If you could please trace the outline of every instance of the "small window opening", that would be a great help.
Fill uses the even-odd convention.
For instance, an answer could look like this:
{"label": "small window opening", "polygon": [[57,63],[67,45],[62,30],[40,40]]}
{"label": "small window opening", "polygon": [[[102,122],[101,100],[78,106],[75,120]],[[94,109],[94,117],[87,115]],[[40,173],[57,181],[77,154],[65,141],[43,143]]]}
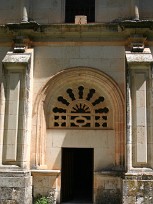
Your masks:
{"label": "small window opening", "polygon": [[75,21],[75,16],[79,15],[83,15],[87,16],[87,20],[88,24],[90,22],[95,22],[95,0],[66,0],[65,15],[65,22],[68,23],[74,23]]}

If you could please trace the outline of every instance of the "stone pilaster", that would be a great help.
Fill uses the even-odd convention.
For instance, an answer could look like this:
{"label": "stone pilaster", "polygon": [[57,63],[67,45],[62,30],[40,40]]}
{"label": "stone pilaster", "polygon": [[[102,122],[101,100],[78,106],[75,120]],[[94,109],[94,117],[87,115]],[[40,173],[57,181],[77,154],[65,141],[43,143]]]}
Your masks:
{"label": "stone pilaster", "polygon": [[[151,52],[149,48],[145,48],[142,50],[137,47],[136,52],[132,51],[126,51],[127,67],[127,128],[126,143],[127,157],[126,162],[127,172],[123,180],[123,204],[132,203],[152,203],[152,192],[153,182],[152,157],[153,159],[151,148],[152,150],[151,131],[151,109],[151,65],[153,61]],[[138,50],[141,50],[139,53]]]}
{"label": "stone pilaster", "polygon": [[4,133],[3,154],[3,163],[9,165],[16,165],[22,168],[28,168],[29,158],[30,141],[31,127],[31,120],[32,98],[31,94],[32,90],[32,80],[30,63],[32,54],[30,53],[19,54],[15,53],[8,53],[5,57],[3,61],[5,72],[6,83],[5,92],[6,93],[5,116],[4,125],[5,129]]}
{"label": "stone pilaster", "polygon": [[153,60],[151,53],[149,48],[147,48],[141,53],[128,51],[127,50],[126,55],[128,65],[127,86],[127,161],[127,165],[130,164],[130,168],[128,168],[128,171],[139,168],[150,168],[150,162],[148,158],[149,155],[148,146],[150,142],[148,142],[150,135],[150,122],[151,124],[150,118],[151,112],[149,111],[150,107],[151,93],[151,84],[150,86],[151,78],[151,64]]}
{"label": "stone pilaster", "polygon": [[18,53],[8,52],[2,62],[3,63],[4,85],[3,83],[4,89],[3,90],[2,97],[4,100],[3,112],[4,116],[3,123],[1,124],[3,128],[0,139],[3,149],[0,156],[1,161],[0,172],[0,202],[5,203],[17,203],[32,204],[32,180],[31,173],[29,168],[30,158],[31,127],[32,107],[32,100],[33,66],[33,50],[28,49],[23,53]]}

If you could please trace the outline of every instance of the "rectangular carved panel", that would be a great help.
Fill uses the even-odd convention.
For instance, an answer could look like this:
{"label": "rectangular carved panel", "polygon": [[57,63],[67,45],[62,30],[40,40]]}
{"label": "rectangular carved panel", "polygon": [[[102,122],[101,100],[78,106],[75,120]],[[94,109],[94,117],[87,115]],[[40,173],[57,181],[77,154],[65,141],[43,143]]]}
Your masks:
{"label": "rectangular carved panel", "polygon": [[136,71],[134,74],[133,79],[133,122],[133,137],[135,152],[134,150],[135,154],[134,157],[135,165],[138,166],[142,164],[147,164],[147,72],[140,71]]}
{"label": "rectangular carved panel", "polygon": [[20,85],[20,73],[13,73],[13,72],[8,74],[7,86],[6,109],[5,128],[5,138],[4,142],[5,148],[5,160],[8,161],[16,161],[17,153],[17,143],[18,127],[18,123],[19,105]]}

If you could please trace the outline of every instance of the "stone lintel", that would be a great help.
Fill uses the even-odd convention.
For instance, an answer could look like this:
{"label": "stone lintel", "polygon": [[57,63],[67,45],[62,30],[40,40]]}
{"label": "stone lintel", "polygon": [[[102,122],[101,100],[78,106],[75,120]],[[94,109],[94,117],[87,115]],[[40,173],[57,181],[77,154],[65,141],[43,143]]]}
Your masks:
{"label": "stone lintel", "polygon": [[[18,65],[25,65],[29,63],[30,62],[31,54],[29,53],[25,53],[23,54],[19,53],[21,54],[10,52],[7,53],[7,54],[2,61],[2,62],[7,69],[12,69],[16,68],[12,65],[20,64]],[[23,69],[24,66],[22,66]]]}
{"label": "stone lintel", "polygon": [[[126,51],[126,55],[127,63],[130,65],[147,64],[150,65],[152,62],[153,64],[153,59],[150,48],[145,48],[143,52],[136,52]],[[129,67],[132,68],[132,66]],[[139,66],[138,68],[140,68]]]}

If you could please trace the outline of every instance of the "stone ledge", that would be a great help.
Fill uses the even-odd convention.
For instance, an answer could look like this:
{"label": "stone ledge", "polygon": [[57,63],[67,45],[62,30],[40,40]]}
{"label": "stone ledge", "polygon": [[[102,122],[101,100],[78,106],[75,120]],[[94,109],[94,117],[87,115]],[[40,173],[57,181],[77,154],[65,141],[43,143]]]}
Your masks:
{"label": "stone ledge", "polygon": [[17,166],[11,166],[13,165],[9,166],[8,165],[6,166],[0,166],[0,177],[20,177],[31,176],[31,171],[29,170],[23,169]]}
{"label": "stone ledge", "polygon": [[7,171],[12,170],[21,170],[21,167],[20,167],[16,165],[0,165],[0,172],[2,171],[6,171],[5,170]]}
{"label": "stone ledge", "polygon": [[98,171],[93,173],[95,174],[94,175],[108,176],[110,176],[115,177],[113,176],[117,177],[121,177],[124,173],[125,172],[121,172],[117,171],[119,172],[115,171]]}
{"label": "stone ledge", "polygon": [[37,176],[57,176],[62,172],[59,170],[31,170],[31,173],[33,177],[34,175]]}
{"label": "stone ledge", "polygon": [[125,175],[133,175],[144,174],[148,175],[146,174],[150,175],[153,175],[153,169],[149,168],[134,168],[130,169],[127,173],[126,171]]}
{"label": "stone ledge", "polygon": [[153,170],[149,168],[134,168],[136,169],[132,169],[126,173],[125,172],[124,179],[129,180],[142,180],[146,181],[149,180],[153,180]]}

